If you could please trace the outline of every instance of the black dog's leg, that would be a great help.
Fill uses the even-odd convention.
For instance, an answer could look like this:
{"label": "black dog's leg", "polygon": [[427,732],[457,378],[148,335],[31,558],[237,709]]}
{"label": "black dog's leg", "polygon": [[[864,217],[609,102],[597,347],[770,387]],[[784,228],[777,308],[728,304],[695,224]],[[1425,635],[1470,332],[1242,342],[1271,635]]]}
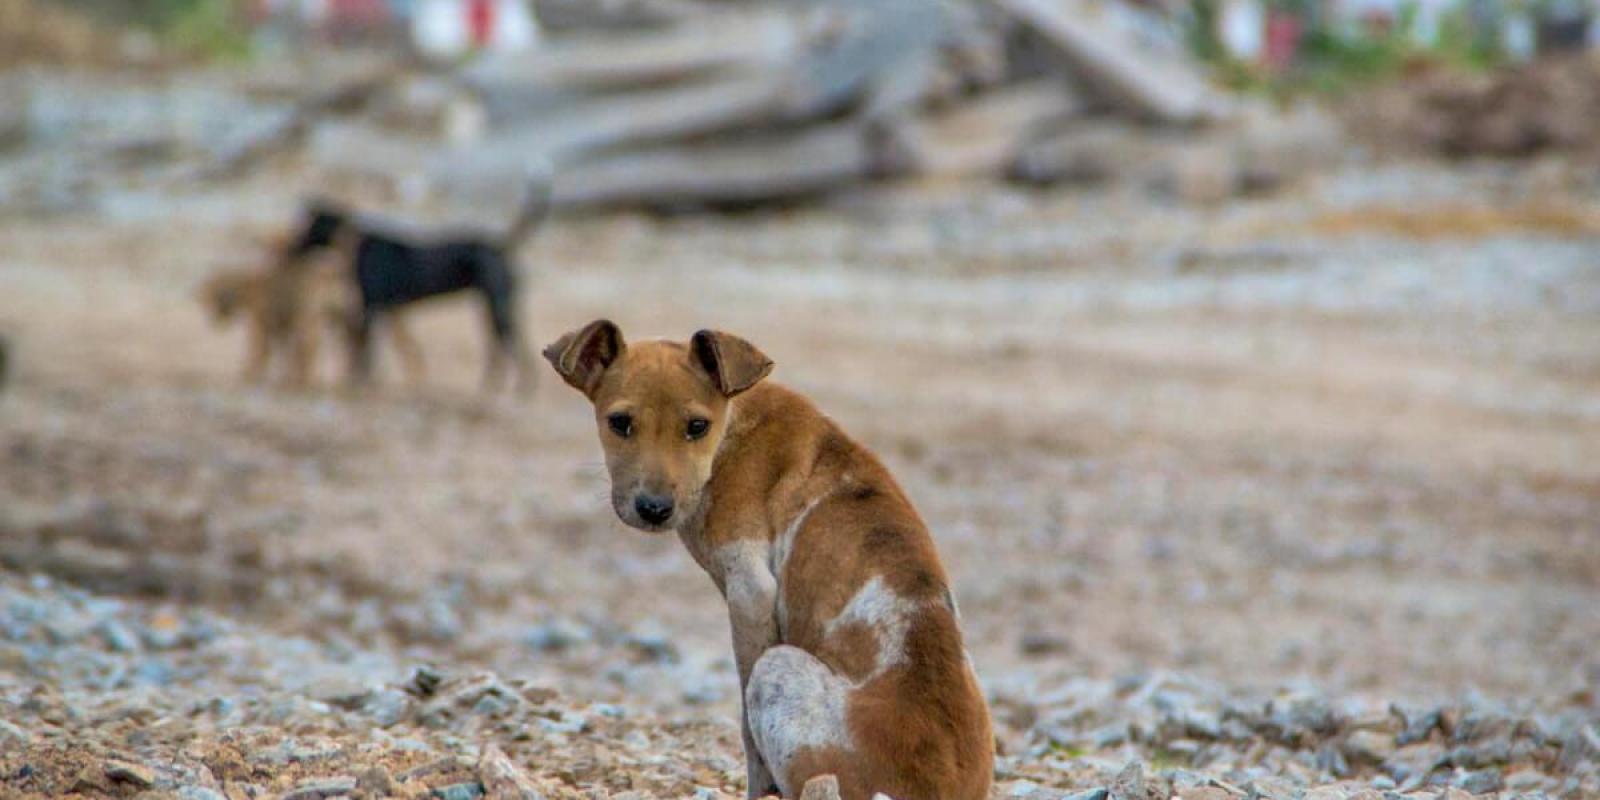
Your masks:
{"label": "black dog's leg", "polygon": [[521,361],[518,351],[519,340],[514,312],[513,283],[508,278],[500,281],[487,282],[485,288],[486,309],[489,319],[491,338],[489,356],[484,376],[483,389],[487,393],[498,390],[504,383],[503,377],[508,357]]}

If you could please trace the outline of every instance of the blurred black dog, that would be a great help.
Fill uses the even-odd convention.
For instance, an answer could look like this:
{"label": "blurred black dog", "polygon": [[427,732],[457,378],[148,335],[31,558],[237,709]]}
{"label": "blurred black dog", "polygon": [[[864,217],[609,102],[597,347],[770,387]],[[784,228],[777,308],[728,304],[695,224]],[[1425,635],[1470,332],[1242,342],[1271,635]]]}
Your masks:
{"label": "blurred black dog", "polygon": [[363,383],[371,378],[371,331],[387,312],[418,301],[460,291],[477,290],[484,299],[491,336],[491,347],[484,378],[484,389],[494,389],[501,383],[507,359],[516,365],[518,388],[531,390],[535,377],[534,365],[519,324],[516,306],[517,272],[514,257],[516,248],[546,217],[550,203],[550,181],[543,176],[530,179],[527,194],[514,222],[499,238],[479,233],[451,232],[421,241],[411,240],[358,219],[348,210],[324,199],[310,202],[303,231],[289,243],[289,256],[294,259],[323,248],[335,248],[350,266],[361,300],[352,320],[351,349],[352,378]]}

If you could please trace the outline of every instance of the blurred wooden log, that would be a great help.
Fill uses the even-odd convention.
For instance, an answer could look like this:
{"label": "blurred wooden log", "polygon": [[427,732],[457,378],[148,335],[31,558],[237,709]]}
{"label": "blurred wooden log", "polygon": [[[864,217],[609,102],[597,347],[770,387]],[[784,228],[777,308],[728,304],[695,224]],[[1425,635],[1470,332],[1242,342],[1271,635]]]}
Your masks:
{"label": "blurred wooden log", "polygon": [[1212,203],[1245,193],[1271,191],[1292,183],[1300,176],[1335,163],[1343,152],[1343,137],[1334,119],[1312,108],[1285,113],[1257,107],[1228,124],[1198,132],[1182,132],[1103,119],[1073,124],[1023,146],[1009,169],[1009,178],[1032,185],[1122,183],[1134,184],[1190,202]]}
{"label": "blurred wooden log", "polygon": [[532,51],[486,57],[463,70],[463,79],[481,91],[516,90],[532,86],[611,90],[659,86],[721,70],[786,66],[798,58],[806,43],[798,17],[778,8],[733,11],[700,17],[691,22],[665,28],[604,35],[592,34],[557,38]]}
{"label": "blurred wooden log", "polygon": [[604,3],[593,0],[532,0],[538,18],[543,28],[552,31],[595,30],[633,30],[667,24],[706,15],[713,9],[701,0],[608,0]]}
{"label": "blurred wooden log", "polygon": [[557,179],[553,202],[564,207],[631,205],[665,207],[704,204],[741,204],[765,202],[817,193],[857,182],[871,174],[873,158],[861,127],[853,123],[834,123],[795,133],[747,140],[676,146],[614,155],[565,170]]}
{"label": "blurred wooden log", "polygon": [[537,119],[498,134],[465,156],[473,160],[546,158],[554,163],[568,163],[601,149],[724,132],[738,127],[810,116],[812,110],[791,93],[791,84],[780,74],[737,74],[661,89],[591,97]]}
{"label": "blurred wooden log", "polygon": [[1208,121],[1224,116],[1228,110],[1220,95],[1207,84],[1196,65],[1170,54],[1142,45],[1132,36],[1110,24],[1088,4],[1071,0],[997,0],[999,7],[1048,41],[1090,89],[1105,96],[1108,100],[1142,118],[1168,124],[1188,124]]}
{"label": "blurred wooden log", "polygon": [[1042,128],[1078,114],[1085,105],[1071,88],[1059,81],[1044,79],[1021,84],[992,92],[942,112],[919,118],[909,123],[904,134],[913,171],[924,174],[951,177],[999,176],[1017,157],[1022,147],[1039,134]]}
{"label": "blurred wooden log", "polygon": [[308,141],[308,154],[312,163],[327,170],[355,175],[379,176],[398,181],[427,179],[442,158],[440,148],[434,143],[417,138],[401,136],[368,123],[355,121],[330,121],[317,126]]}
{"label": "blurred wooden log", "polygon": [[1170,139],[1131,126],[1122,121],[1098,119],[1067,127],[1050,135],[1028,143],[1020,149],[1009,169],[1009,177],[1019,182],[1035,186],[1064,185],[1094,185],[1114,181],[1148,176],[1154,169],[1152,165],[1172,143]]}
{"label": "blurred wooden log", "polygon": [[380,91],[405,75],[406,70],[395,65],[386,66],[338,83],[327,89],[304,98],[288,110],[255,127],[246,129],[219,141],[213,150],[210,162],[198,175],[204,179],[231,177],[252,166],[263,158],[294,146],[303,141],[317,121],[328,114],[349,112],[357,109]]}

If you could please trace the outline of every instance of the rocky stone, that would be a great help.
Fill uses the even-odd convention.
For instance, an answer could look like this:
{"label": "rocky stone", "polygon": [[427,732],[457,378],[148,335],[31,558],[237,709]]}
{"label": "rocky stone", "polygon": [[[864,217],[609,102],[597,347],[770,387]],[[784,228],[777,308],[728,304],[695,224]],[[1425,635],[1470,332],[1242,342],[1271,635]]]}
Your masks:
{"label": "rocky stone", "polygon": [[1484,794],[1499,791],[1503,785],[1502,777],[1500,771],[1496,769],[1486,769],[1477,771],[1467,772],[1458,775],[1452,780],[1453,785],[1472,794]]}
{"label": "rocky stone", "polygon": [[278,800],[322,800],[351,794],[356,789],[358,782],[356,778],[351,776],[340,776],[336,777],[312,779],[301,783],[293,789],[283,794]]}
{"label": "rocky stone", "polygon": [[18,746],[26,744],[32,739],[29,733],[10,721],[0,719],[0,746]]}
{"label": "rocky stone", "polygon": [[1250,800],[1300,800],[1303,794],[1303,790],[1284,779],[1263,777],[1252,781],[1248,787],[1248,796]]}
{"label": "rocky stone", "polygon": [[386,687],[369,693],[364,699],[360,707],[361,712],[372,718],[373,722],[382,727],[391,727],[407,719],[410,715],[414,704],[410,695],[398,689]]}
{"label": "rocky stone", "polygon": [[150,768],[146,766],[118,760],[107,760],[103,766],[105,776],[115,782],[132,786],[137,788],[144,789],[154,786],[156,781],[156,773]]}
{"label": "rocky stone", "polygon": [[1563,769],[1570,771],[1577,769],[1580,764],[1600,761],[1600,725],[1585,724],[1579,726],[1568,735],[1563,743],[1559,757],[1559,763]]}
{"label": "rocky stone", "polygon": [[485,795],[485,786],[481,783],[474,781],[452,784],[434,789],[431,795],[439,800],[475,800]]}
{"label": "rocky stone", "polygon": [[1146,800],[1149,796],[1141,761],[1133,760],[1124,766],[1115,777],[1109,787],[1109,794],[1110,800]]}
{"label": "rocky stone", "polygon": [[1554,784],[1550,777],[1535,770],[1529,769],[1524,769],[1504,775],[1505,788],[1511,792],[1528,793],[1547,790],[1553,788]]}
{"label": "rocky stone", "polygon": [[1343,750],[1347,757],[1357,762],[1370,765],[1383,763],[1395,752],[1396,744],[1393,736],[1379,731],[1362,729],[1351,732],[1346,738]]}
{"label": "rocky stone", "polygon": [[1071,652],[1071,639],[1063,635],[1042,631],[1028,631],[1023,634],[1019,643],[1019,649],[1022,654],[1032,656],[1041,656],[1061,654]]}
{"label": "rocky stone", "polygon": [[1191,786],[1177,789],[1177,797],[1181,800],[1233,800],[1233,796],[1225,790],[1215,786]]}
{"label": "rocky stone", "polygon": [[399,786],[387,768],[381,765],[373,765],[357,775],[357,789],[367,796],[374,797],[386,797],[395,794]]}
{"label": "rocky stone", "polygon": [[478,765],[478,771],[483,782],[488,800],[545,800],[537,786],[503,751],[498,744],[491,742],[483,748]]}
{"label": "rocky stone", "polygon": [[522,639],[528,647],[541,652],[558,652],[574,646],[587,643],[593,640],[594,634],[588,626],[569,619],[556,619],[529,629]]}
{"label": "rocky stone", "polygon": [[677,663],[680,659],[680,654],[669,632],[658,623],[649,622],[642,625],[629,633],[624,642],[644,661],[663,663]]}
{"label": "rocky stone", "polygon": [[226,796],[216,790],[201,786],[188,785],[178,788],[177,793],[179,800],[227,800]]}
{"label": "rocky stone", "polygon": [[1403,730],[1396,736],[1396,745],[1403,746],[1426,740],[1432,732],[1441,725],[1442,713],[1440,709],[1416,710],[1405,710],[1395,707],[1393,711],[1403,719]]}
{"label": "rocky stone", "polygon": [[99,624],[98,629],[100,635],[112,651],[125,653],[137,651],[141,645],[141,639],[129,627],[114,619],[105,619]]}

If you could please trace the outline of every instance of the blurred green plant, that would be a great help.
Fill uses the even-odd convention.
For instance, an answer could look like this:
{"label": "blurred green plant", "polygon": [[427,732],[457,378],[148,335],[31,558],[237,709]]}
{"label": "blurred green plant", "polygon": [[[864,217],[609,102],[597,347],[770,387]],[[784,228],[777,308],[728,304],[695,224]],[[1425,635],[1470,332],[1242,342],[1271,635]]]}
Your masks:
{"label": "blurred green plant", "polygon": [[1307,0],[1270,0],[1263,4],[1266,10],[1295,14],[1304,24],[1293,66],[1277,71],[1232,56],[1217,36],[1222,0],[1193,0],[1183,21],[1186,38],[1192,51],[1212,67],[1216,79],[1234,89],[1265,94],[1284,100],[1303,94],[1338,96],[1398,77],[1413,68],[1425,65],[1444,65],[1476,71],[1492,68],[1504,62],[1497,35],[1485,35],[1483,20],[1475,15],[1470,2],[1459,3],[1438,17],[1432,36],[1422,37],[1415,3],[1404,4],[1394,24],[1383,28],[1343,24],[1319,12],[1318,5]]}
{"label": "blurred green plant", "polygon": [[179,51],[203,57],[232,59],[248,56],[250,48],[250,40],[238,0],[62,0],[62,4],[84,10],[107,21],[136,28],[150,33],[163,45]]}

